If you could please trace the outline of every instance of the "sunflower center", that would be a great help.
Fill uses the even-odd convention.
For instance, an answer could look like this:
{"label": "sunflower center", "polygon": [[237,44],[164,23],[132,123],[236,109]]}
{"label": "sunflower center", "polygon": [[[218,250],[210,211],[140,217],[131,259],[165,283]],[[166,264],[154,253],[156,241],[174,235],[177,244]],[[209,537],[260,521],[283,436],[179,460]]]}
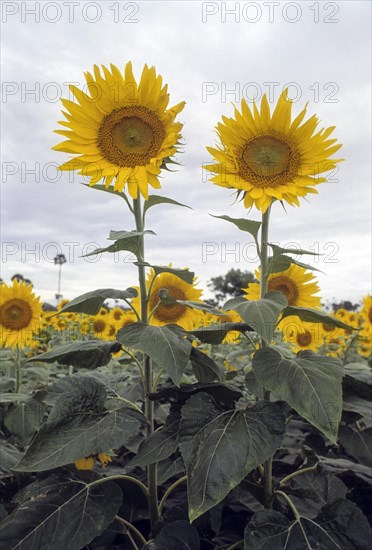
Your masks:
{"label": "sunflower center", "polygon": [[94,332],[99,333],[103,332],[105,330],[106,326],[106,325],[105,321],[98,319],[94,321],[92,326],[94,331]]}
{"label": "sunflower center", "polygon": [[[157,306],[154,315],[159,321],[166,323],[174,323],[178,321],[182,316],[188,307],[181,304],[174,303],[166,304],[159,304],[160,297],[155,292],[150,296],[149,306],[150,312]],[[173,298],[177,300],[185,300],[186,296],[182,290],[176,287],[172,286],[167,286],[166,289],[169,295]]]}
{"label": "sunflower center", "polygon": [[31,308],[28,303],[19,299],[15,298],[8,301],[1,307],[0,312],[0,320],[2,325],[6,328],[12,330],[20,330],[28,326],[32,318],[32,312]]}
{"label": "sunflower center", "polygon": [[277,276],[279,277],[274,277],[269,281],[268,286],[269,291],[279,291],[283,293],[286,297],[290,306],[296,305],[299,292],[297,286],[293,280],[285,276]]}
{"label": "sunflower center", "polygon": [[322,324],[322,325],[325,332],[333,332],[335,330],[335,326],[331,324],[327,324],[326,323]]}
{"label": "sunflower center", "polygon": [[238,154],[239,175],[245,180],[250,182],[257,187],[276,187],[280,185],[287,184],[293,177],[297,175],[301,160],[299,152],[284,139],[278,136],[259,136],[251,139],[241,148]]}
{"label": "sunflower center", "polygon": [[299,333],[296,338],[298,345],[302,347],[306,347],[311,344],[312,340],[312,336],[310,332],[306,330],[304,333]]}
{"label": "sunflower center", "polygon": [[165,137],[165,131],[162,123],[156,114],[152,111],[142,106],[138,106],[130,105],[115,110],[104,118],[99,129],[98,136],[98,145],[104,157],[109,161],[122,167],[133,167],[146,165],[150,160],[156,156],[160,149]]}
{"label": "sunflower center", "polygon": [[368,317],[371,324],[372,324],[372,306],[369,310]]}

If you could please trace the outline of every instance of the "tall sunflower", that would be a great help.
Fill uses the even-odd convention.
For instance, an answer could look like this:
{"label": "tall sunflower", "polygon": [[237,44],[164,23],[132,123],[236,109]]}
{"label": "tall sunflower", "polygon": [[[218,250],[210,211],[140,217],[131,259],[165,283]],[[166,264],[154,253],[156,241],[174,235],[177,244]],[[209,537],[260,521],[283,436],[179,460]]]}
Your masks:
{"label": "tall sunflower", "polygon": [[213,174],[212,182],[223,187],[232,188],[244,193],[244,207],[249,208],[255,206],[264,213],[275,198],[291,205],[299,205],[298,197],[303,197],[309,193],[317,193],[313,186],[328,180],[318,175],[334,169],[337,163],[344,159],[329,159],[342,145],[336,143],[336,139],[328,139],[335,127],[330,127],[316,132],[319,121],[315,115],[303,123],[306,113],[306,106],[295,119],[291,120],[292,101],[288,97],[286,89],[280,97],[272,115],[266,95],[262,99],[260,113],[255,103],[252,112],[245,100],[241,101],[241,112],[235,107],[234,118],[223,117],[223,122],[218,123],[216,128],[221,144],[216,147],[206,147],[217,162],[204,167]]}
{"label": "tall sunflower", "polygon": [[[316,308],[320,308],[321,304],[319,297],[314,295],[320,290],[316,279],[312,273],[301,267],[291,263],[289,268],[282,272],[274,273],[269,276],[268,287],[268,291],[281,291],[286,297],[290,306]],[[250,283],[246,289],[242,289],[247,293],[246,296],[249,300],[260,300],[260,287],[258,283]],[[255,273],[256,278],[260,281],[260,270]]]}
{"label": "tall sunflower", "polygon": [[148,196],[148,184],[157,189],[161,187],[158,178],[161,168],[177,150],[182,124],[174,120],[184,107],[184,101],[168,109],[169,97],[161,76],[157,75],[154,67],[144,66],[139,83],[135,80],[132,70],[132,63],[128,62],[123,73],[115,66],[111,64],[109,69],[102,65],[102,72],[95,64],[93,74],[86,72],[87,94],[71,84],[70,88],[77,101],[62,99],[65,119],[59,123],[65,128],[55,131],[68,139],[52,148],[55,150],[69,153],[74,156],[68,161],[60,166],[60,170],[78,170],[79,174],[89,177],[91,186],[103,179],[107,189],[113,181],[115,190],[121,192],[127,186],[131,198],[137,198],[139,191],[146,200]]}
{"label": "tall sunflower", "polygon": [[[163,289],[167,290],[169,296],[177,300],[186,301],[200,301],[202,291],[196,288],[195,284],[190,284],[182,280],[174,274],[163,272],[156,276],[152,268],[147,277],[146,285],[147,289],[150,293],[148,301],[148,315],[151,315],[150,324],[157,326],[162,326],[168,324],[177,324],[187,330],[191,330],[202,323],[203,315],[202,311],[194,309],[182,304],[174,303],[160,303],[159,291]],[[140,300],[138,296],[132,300],[132,304],[139,314],[141,309]]]}
{"label": "tall sunflower", "polygon": [[4,282],[0,287],[0,345],[13,348],[17,347],[22,348],[28,345],[32,340],[33,334],[39,330],[41,325],[41,321],[42,305],[39,298],[32,292],[32,288],[23,281],[19,281],[14,278],[12,286],[7,286]]}

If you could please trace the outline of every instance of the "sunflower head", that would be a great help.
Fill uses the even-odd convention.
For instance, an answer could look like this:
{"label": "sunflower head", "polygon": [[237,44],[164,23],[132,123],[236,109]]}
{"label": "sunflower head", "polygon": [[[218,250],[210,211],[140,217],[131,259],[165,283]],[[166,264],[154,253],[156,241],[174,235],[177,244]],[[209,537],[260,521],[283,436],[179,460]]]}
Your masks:
{"label": "sunflower head", "polygon": [[15,347],[22,348],[28,345],[32,340],[33,334],[39,330],[41,326],[41,321],[42,305],[39,298],[35,296],[32,291],[32,287],[23,281],[18,281],[15,277],[12,286],[7,286],[4,282],[1,286],[0,291],[0,345],[15,348]]}
{"label": "sunflower head", "polygon": [[360,312],[360,316],[362,321],[362,325],[361,334],[365,337],[371,340],[372,338],[372,300],[371,295],[368,294],[363,300],[362,307]]}
{"label": "sunflower head", "polygon": [[298,317],[290,316],[282,320],[279,326],[282,332],[284,341],[289,343],[294,350],[294,351],[309,350],[316,351],[322,343],[321,330],[318,323],[310,323],[302,322]]}
{"label": "sunflower head", "polygon": [[[171,300],[188,301],[200,301],[202,291],[196,288],[196,281],[192,284],[187,283],[175,275],[170,273],[164,272],[156,275],[152,268],[148,275],[146,283],[148,291],[151,287],[148,303],[148,315],[151,316],[150,320],[150,324],[160,326],[171,324],[177,324],[187,330],[190,330],[201,324],[203,317],[203,313],[199,310],[193,309],[183,304],[176,303]],[[132,303],[138,313],[140,313],[140,298],[137,296]],[[170,299],[160,299],[166,294]]]}
{"label": "sunflower head", "polygon": [[207,148],[214,158],[214,163],[204,167],[213,174],[211,181],[219,186],[236,189],[244,194],[244,205],[248,208],[255,206],[264,213],[275,199],[285,201],[291,205],[299,205],[299,197],[303,197],[309,193],[317,193],[314,186],[327,180],[319,175],[332,170],[341,159],[329,158],[342,146],[333,139],[328,139],[335,127],[317,131],[318,120],[314,115],[303,123],[306,113],[306,106],[292,122],[291,116],[292,102],[284,90],[272,114],[266,95],[262,99],[260,111],[254,103],[252,112],[244,98],[241,103],[241,113],[236,107],[234,118],[223,117],[223,122],[218,123],[216,130],[221,143],[216,146]]}
{"label": "sunflower head", "polygon": [[[316,278],[309,272],[305,269],[292,263],[288,269],[282,272],[274,273],[269,276],[268,287],[268,291],[278,291],[283,293],[286,297],[290,306],[317,308],[321,306],[320,298],[316,295],[319,291],[319,287]],[[260,285],[257,283],[250,283],[246,289],[241,289],[246,292],[246,297],[250,300],[260,300]],[[255,273],[256,278],[260,281],[260,270]]]}
{"label": "sunflower head", "polygon": [[111,64],[109,69],[102,65],[102,72],[96,65],[92,74],[88,72],[85,75],[88,89],[86,93],[74,86],[69,86],[77,101],[62,100],[66,120],[59,122],[64,128],[55,132],[68,139],[52,148],[58,151],[66,152],[74,156],[60,167],[61,170],[78,170],[79,174],[89,177],[91,186],[103,179],[107,189],[113,182],[115,190],[121,192],[126,186],[131,198],[137,198],[139,193],[147,200],[149,184],[156,189],[160,188],[159,176],[161,169],[177,151],[181,136],[182,124],[174,120],[184,107],[184,101],[168,109],[169,94],[161,76],[157,75],[154,67],[144,66],[139,83],[134,79],[131,62],[128,62],[123,73],[115,66]]}

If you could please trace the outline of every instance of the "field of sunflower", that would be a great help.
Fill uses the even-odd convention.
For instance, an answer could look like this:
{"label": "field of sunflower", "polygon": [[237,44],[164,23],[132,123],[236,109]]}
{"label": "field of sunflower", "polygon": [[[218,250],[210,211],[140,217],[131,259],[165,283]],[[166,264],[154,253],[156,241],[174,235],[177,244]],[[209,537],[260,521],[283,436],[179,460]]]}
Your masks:
{"label": "field of sunflower", "polygon": [[[75,101],[63,99],[63,128],[55,131],[66,139],[54,148],[71,156],[59,169],[85,175],[100,192],[118,195],[132,229],[110,232],[108,248],[94,250],[90,255],[131,251],[139,278],[127,289],[100,288],[59,303],[56,311],[46,311],[28,283],[16,280],[0,284],[1,410],[0,468],[1,472],[0,538],[3,549],[81,549],[224,550],[284,549],[367,550],[371,547],[372,421],[370,404],[371,386],[372,296],[361,297],[363,306],[356,313],[341,308],[331,314],[322,311],[320,289],[312,265],[295,259],[315,255],[312,251],[278,247],[269,235],[269,220],[284,203],[295,206],[327,178],[327,173],[344,159],[332,157],[342,147],[332,136],[334,127],[320,129],[316,115],[306,119],[306,107],[292,120],[292,102],[284,90],[272,113],[266,96],[251,109],[245,100],[216,126],[219,144],[208,149],[214,161],[206,167],[213,183],[233,189],[247,209],[258,209],[262,221],[220,216],[252,239],[260,261],[255,283],[250,283],[242,296],[228,300],[221,309],[205,302],[196,276],[190,269],[148,263],[145,245],[147,211],[151,208],[185,206],[174,200],[149,193],[149,187],[160,189],[160,176],[180,149],[182,124],[176,120],[185,103],[170,107],[168,89],[154,68],[145,66],[137,82],[130,62],[122,73],[113,65],[85,73],[87,92],[71,85]],[[89,91],[98,87],[101,91],[98,101]]]}

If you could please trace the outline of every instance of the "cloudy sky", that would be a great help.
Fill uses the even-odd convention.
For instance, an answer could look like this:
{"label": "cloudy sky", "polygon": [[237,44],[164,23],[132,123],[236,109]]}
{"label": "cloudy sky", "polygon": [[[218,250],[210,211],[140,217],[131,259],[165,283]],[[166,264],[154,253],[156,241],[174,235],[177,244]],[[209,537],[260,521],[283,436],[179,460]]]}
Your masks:
{"label": "cloudy sky", "polygon": [[[76,2],[2,2],[2,169],[1,198],[2,278],[8,281],[15,272],[32,279],[36,292],[51,302],[56,292],[58,271],[52,260],[57,253],[64,253],[69,261],[62,267],[62,293],[67,298],[101,287],[124,288],[136,283],[136,270],[126,256],[79,257],[97,246],[106,246],[110,230],[130,230],[135,227],[122,199],[83,186],[81,176],[70,182],[67,174],[56,174],[55,166],[68,158],[50,148],[60,140],[53,132],[60,117],[60,97],[69,97],[68,82],[84,84],[83,73],[94,65],[114,63],[121,68],[131,59],[137,76],[145,63],[155,66],[169,85],[172,105],[184,99],[188,103],[180,118],[184,124],[185,149],[178,172],[165,174],[161,193],[191,206],[193,210],[161,205],[149,211],[147,226],[158,234],[147,238],[147,260],[153,263],[191,268],[205,289],[208,279],[233,267],[254,270],[258,263],[249,239],[232,225],[208,215],[248,216],[242,205],[234,203],[233,194],[208,182],[200,166],[210,160],[204,146],[215,144],[214,126],[223,115],[232,116],[232,102],[259,99],[266,91],[273,106],[286,84],[294,101],[295,114],[309,101],[308,114],[318,113],[322,126],[336,125],[335,137],[344,145],[341,151],[346,160],[332,176],[332,182],[318,186],[319,195],[310,195],[300,208],[273,207],[269,240],[283,246],[296,244],[322,254],[316,262],[323,300],[346,299],[357,301],[370,290],[371,199],[370,188],[370,1],[312,2],[202,2],[198,1]],[[253,210],[248,217],[259,220],[260,212]]]}

